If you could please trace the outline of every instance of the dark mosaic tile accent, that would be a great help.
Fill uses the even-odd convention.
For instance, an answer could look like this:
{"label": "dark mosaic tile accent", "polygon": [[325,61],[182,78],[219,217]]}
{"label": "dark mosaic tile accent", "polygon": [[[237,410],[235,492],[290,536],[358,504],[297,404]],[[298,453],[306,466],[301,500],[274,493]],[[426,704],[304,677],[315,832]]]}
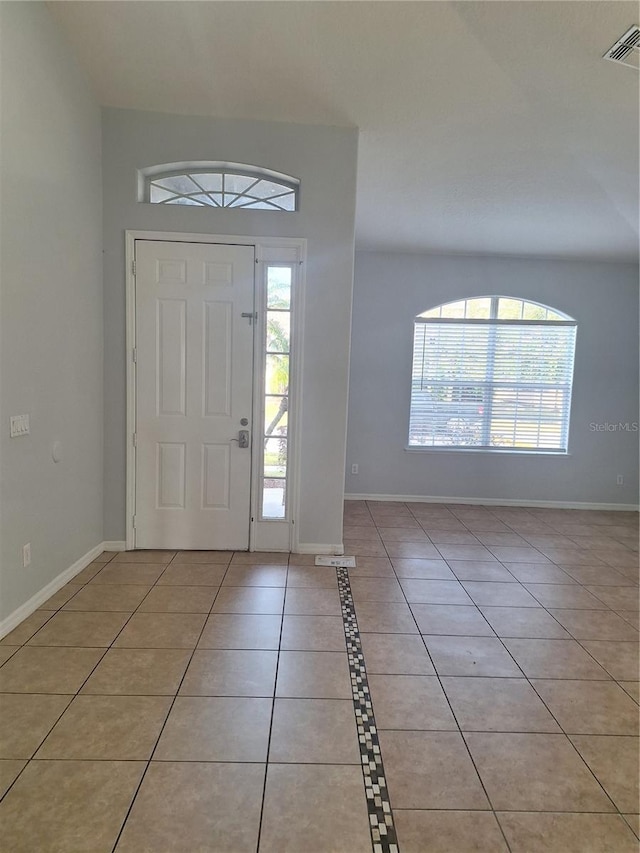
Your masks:
{"label": "dark mosaic tile accent", "polygon": [[387,789],[383,763],[371,700],[366,669],[347,568],[336,568],[352,688],[352,695],[359,739],[359,744],[373,847],[373,853],[399,853],[399,849],[392,812]]}

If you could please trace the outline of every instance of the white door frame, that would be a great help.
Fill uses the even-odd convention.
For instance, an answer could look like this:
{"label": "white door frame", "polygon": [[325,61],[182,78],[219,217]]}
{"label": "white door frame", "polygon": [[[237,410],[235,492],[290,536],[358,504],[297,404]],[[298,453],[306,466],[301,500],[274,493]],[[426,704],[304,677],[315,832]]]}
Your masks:
{"label": "white door frame", "polygon": [[[249,245],[255,247],[256,259],[256,308],[258,315],[256,342],[264,337],[265,312],[263,303],[266,263],[293,264],[296,268],[292,298],[291,360],[290,371],[288,476],[287,480],[289,515],[287,520],[259,520],[260,453],[252,453],[251,501],[249,550],[297,550],[298,543],[297,524],[300,490],[300,442],[299,437],[302,406],[302,365],[304,325],[304,298],[307,240],[302,238],[263,237],[175,232],[127,230],[125,236],[126,280],[126,498],[126,551],[135,548],[134,518],[136,494],[136,451],[134,443],[136,428],[136,370],[135,357],[136,335],[135,244],[137,240],[197,243]],[[260,345],[254,347],[254,371],[252,447],[258,447],[262,439],[262,425],[260,415],[264,393],[261,377],[262,355]]]}

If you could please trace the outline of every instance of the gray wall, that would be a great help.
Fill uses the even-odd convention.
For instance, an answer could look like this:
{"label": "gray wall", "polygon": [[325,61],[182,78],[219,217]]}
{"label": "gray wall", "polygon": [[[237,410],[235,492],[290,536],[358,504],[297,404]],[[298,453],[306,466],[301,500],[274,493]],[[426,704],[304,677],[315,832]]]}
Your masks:
{"label": "gray wall", "polygon": [[[454,256],[409,255],[365,252],[356,254],[352,339],[346,489],[347,494],[384,494],[471,498],[635,504],[638,496],[638,432],[592,432],[589,423],[638,422],[638,272],[635,266],[564,261]],[[414,316],[430,307],[464,297],[494,294],[514,296],[546,303],[578,319],[578,328],[568,456],[511,457],[448,451],[407,452],[413,324]],[[350,475],[351,463],[359,463],[359,475]],[[616,474],[624,475],[624,486],[616,486]]]}
{"label": "gray wall", "polygon": [[[0,4],[2,104],[1,197],[0,226],[1,237],[0,416],[1,492],[0,619],[7,616],[102,540],[102,324],[100,115],[85,80],[43,3],[5,2]],[[24,413],[31,415],[31,436],[9,439],[9,415]],[[32,547],[32,566],[22,569],[22,546],[29,541]],[[52,443],[62,441],[63,459],[56,465],[51,458]]]}
{"label": "gray wall", "polygon": [[[105,260],[105,539],[125,539],[125,238],[125,229],[241,235],[303,237],[308,239],[302,417],[301,509],[297,523],[300,543],[341,543],[350,323],[352,291],[357,129],[175,116],[148,112],[107,109],[103,111],[104,238]],[[222,210],[143,204],[136,199],[136,173],[140,167],[188,160],[218,160],[254,164],[301,178],[301,210],[291,214],[229,209]]]}

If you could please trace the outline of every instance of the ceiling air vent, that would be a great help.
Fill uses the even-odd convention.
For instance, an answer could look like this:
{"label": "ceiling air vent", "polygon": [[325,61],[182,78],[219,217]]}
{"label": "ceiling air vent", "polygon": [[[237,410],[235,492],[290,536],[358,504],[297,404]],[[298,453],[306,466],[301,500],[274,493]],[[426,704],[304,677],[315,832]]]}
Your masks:
{"label": "ceiling air vent", "polygon": [[624,35],[620,37],[612,47],[605,53],[603,58],[637,69],[640,69],[640,27],[633,25]]}

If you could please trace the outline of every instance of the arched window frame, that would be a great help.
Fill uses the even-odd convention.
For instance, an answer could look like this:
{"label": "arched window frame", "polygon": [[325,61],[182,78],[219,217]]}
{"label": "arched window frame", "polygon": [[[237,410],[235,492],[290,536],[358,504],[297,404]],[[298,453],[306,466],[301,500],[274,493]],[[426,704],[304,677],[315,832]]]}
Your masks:
{"label": "arched window frame", "polygon": [[530,300],[494,295],[457,300],[427,309],[415,318],[408,449],[567,453],[575,345],[577,323],[572,317],[550,306]]}
{"label": "arched window frame", "polygon": [[[266,168],[224,161],[186,161],[146,167],[138,171],[138,201],[155,204],[181,205],[214,209],[239,209],[266,210],[272,212],[295,212],[299,210],[300,182],[298,178]],[[200,186],[189,192],[173,191],[173,196],[160,200],[152,200],[153,188],[168,190],[160,185],[163,180],[179,177],[189,178],[197,184],[199,176],[221,176],[220,189],[210,189]],[[247,191],[259,186],[262,181],[279,186],[272,194],[252,195]],[[252,179],[253,183],[240,190],[226,189],[227,179],[236,178]]]}

